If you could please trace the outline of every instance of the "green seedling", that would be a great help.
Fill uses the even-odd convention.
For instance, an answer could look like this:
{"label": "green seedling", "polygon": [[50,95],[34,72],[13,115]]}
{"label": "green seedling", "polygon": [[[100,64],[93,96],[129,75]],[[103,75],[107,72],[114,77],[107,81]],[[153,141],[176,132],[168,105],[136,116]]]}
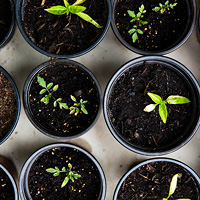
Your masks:
{"label": "green seedling", "polygon": [[145,16],[142,14],[146,13],[146,10],[144,10],[144,5],[141,5],[141,7],[139,7],[139,12],[137,14],[133,11],[129,10],[127,11],[129,15],[132,19],[130,22],[135,22],[135,24],[132,29],[131,29],[127,32],[131,35],[132,33],[132,39],[133,43],[137,42],[135,41],[138,40],[138,34],[143,34],[143,31],[138,27],[140,27],[147,24],[148,23],[147,21],[143,21],[142,18]]}
{"label": "green seedling", "polygon": [[77,0],[74,4],[70,5],[67,0],[63,0],[64,2],[64,6],[60,5],[50,7],[50,8],[44,10],[52,14],[57,15],[65,15],[63,14],[69,15],[71,12],[71,14],[75,14],[84,20],[92,24],[98,28],[102,28],[102,26],[101,26],[88,15],[83,12],[84,11],[86,10],[86,7],[82,6],[79,5],[83,3],[87,0]]}
{"label": "green seedling", "polygon": [[[176,173],[178,174],[175,174],[172,178],[170,185],[169,193],[167,198],[162,198],[162,200],[168,200],[173,193],[175,192],[177,185],[178,177],[181,177],[182,174],[180,173]],[[182,198],[180,199],[175,199],[178,200],[192,200],[190,199],[185,198],[187,199],[183,198]]]}
{"label": "green seedling", "polygon": [[80,111],[79,108],[79,106],[81,110],[84,114],[88,114],[88,112],[85,107],[85,104],[89,101],[85,101],[82,99],[81,98],[79,103],[78,103],[75,97],[71,95],[70,98],[71,96],[71,98],[74,103],[74,105],[70,107],[70,114],[75,114],[75,117],[79,112]]}
{"label": "green seedling", "polygon": [[156,8],[151,9],[156,12],[160,11],[161,14],[165,13],[167,10],[174,9],[174,7],[178,4],[176,3],[172,3],[174,4],[170,3],[170,5],[168,0],[164,3],[166,4],[163,4],[159,3],[159,6],[154,7]]}
{"label": "green seedling", "polygon": [[64,166],[61,171],[58,167],[52,168],[50,168],[46,169],[46,172],[53,173],[54,178],[55,177],[60,175],[60,173],[66,173],[66,176],[63,181],[61,187],[62,188],[67,185],[67,182],[68,184],[69,180],[74,181],[74,179],[76,180],[81,177],[81,175],[73,171],[72,170],[72,166],[69,162],[68,164],[68,168],[67,170]]}
{"label": "green seedling", "polygon": [[159,95],[151,93],[147,93],[151,99],[155,102],[155,104],[151,104],[147,105],[144,109],[145,112],[149,112],[153,111],[156,107],[158,104],[159,106],[159,114],[163,122],[166,123],[167,119],[168,111],[167,113],[167,108],[166,104],[185,104],[190,102],[191,101],[187,98],[182,96],[174,95],[169,96],[166,100],[163,101],[161,97]]}
{"label": "green seedling", "polygon": [[62,102],[62,98],[60,98],[56,99],[53,95],[53,93],[57,91],[59,86],[58,85],[54,85],[52,82],[48,84],[46,82],[44,79],[38,76],[37,79],[38,82],[41,87],[43,87],[43,88],[40,92],[40,94],[43,94],[48,93],[41,99],[41,103],[42,102],[46,104],[50,103],[49,102],[49,99],[52,98],[54,99],[54,104],[53,102],[54,107],[56,107],[58,103],[61,110],[62,108],[67,109],[68,109],[68,108],[67,104]]}

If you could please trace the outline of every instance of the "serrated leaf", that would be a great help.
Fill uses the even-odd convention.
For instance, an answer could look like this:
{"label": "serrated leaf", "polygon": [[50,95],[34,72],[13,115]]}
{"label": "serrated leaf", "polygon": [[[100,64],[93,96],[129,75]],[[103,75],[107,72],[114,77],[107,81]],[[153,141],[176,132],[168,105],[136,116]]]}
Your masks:
{"label": "serrated leaf", "polygon": [[151,112],[156,108],[157,104],[150,104],[148,105],[144,108],[145,113],[146,112]]}
{"label": "serrated leaf", "polygon": [[169,96],[166,100],[168,104],[185,104],[190,102],[191,101],[187,98],[182,96],[176,95],[173,95]]}
{"label": "serrated leaf", "polygon": [[54,177],[59,176],[60,172],[57,172],[53,174]]}
{"label": "serrated leaf", "polygon": [[47,90],[46,89],[42,89],[39,94],[44,94]]}
{"label": "serrated leaf", "polygon": [[139,29],[137,29],[137,32],[140,34],[144,34],[142,33],[144,32]]}
{"label": "serrated leaf", "polygon": [[54,173],[58,171],[57,170],[53,168],[49,168],[45,170],[50,173]]}
{"label": "serrated leaf", "polygon": [[58,84],[54,86],[53,89],[54,92],[57,91],[58,87]]}
{"label": "serrated leaf", "polygon": [[80,6],[70,5],[69,7],[69,11],[74,14],[85,11],[86,9],[86,7]]}
{"label": "serrated leaf", "polygon": [[132,40],[134,44],[138,38],[138,36],[136,32],[132,35]]}
{"label": "serrated leaf", "polygon": [[87,0],[78,0],[72,5],[79,5],[85,2]]}
{"label": "serrated leaf", "polygon": [[68,183],[69,179],[68,175],[67,178],[66,176],[61,186],[61,188],[62,188]]}
{"label": "serrated leaf", "polygon": [[127,13],[128,13],[130,17],[135,18],[135,16],[136,16],[134,11],[128,10],[127,9]]}
{"label": "serrated leaf", "polygon": [[46,88],[46,81],[42,78],[38,76],[37,77],[37,81],[39,84],[41,86],[45,88]]}
{"label": "serrated leaf", "polygon": [[159,114],[164,124],[165,122],[166,124],[167,118],[167,113],[168,115],[167,110],[167,108],[165,104],[166,103],[161,103],[159,106]]}
{"label": "serrated leaf", "polygon": [[71,170],[72,168],[72,164],[70,163],[68,163],[68,166]]}
{"label": "serrated leaf", "polygon": [[55,108],[57,105],[57,101],[54,101],[54,104],[53,104]]}
{"label": "serrated leaf", "polygon": [[159,95],[152,93],[149,92],[147,93],[150,98],[157,104],[161,104],[163,102],[162,99]]}
{"label": "serrated leaf", "polygon": [[67,8],[69,5],[69,4],[67,0],[63,0],[64,2],[65,7]]}
{"label": "serrated leaf", "polygon": [[77,13],[75,14],[77,15],[84,20],[92,24],[98,28],[102,28],[104,26],[101,26],[88,15],[82,12]]}
{"label": "serrated leaf", "polygon": [[81,107],[81,109],[84,114],[88,114],[88,111],[84,108],[86,107]]}
{"label": "serrated leaf", "polygon": [[44,10],[52,14],[57,15],[62,15],[66,13],[67,13],[68,9],[68,8],[65,7],[60,5],[56,5],[58,6],[53,6],[50,8]]}
{"label": "serrated leaf", "polygon": [[47,86],[47,89],[51,89],[51,88],[53,85],[53,83],[49,83]]}

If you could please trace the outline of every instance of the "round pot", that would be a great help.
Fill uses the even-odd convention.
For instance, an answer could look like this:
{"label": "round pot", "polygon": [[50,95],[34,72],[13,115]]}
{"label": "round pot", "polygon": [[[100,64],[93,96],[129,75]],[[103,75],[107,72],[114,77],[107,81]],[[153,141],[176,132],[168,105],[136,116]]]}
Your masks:
{"label": "round pot", "polygon": [[[92,168],[95,166],[99,174],[100,182],[99,193],[99,197],[98,195],[97,200],[103,200],[105,199],[106,187],[106,182],[103,170],[95,158],[89,153],[85,150],[77,146],[70,144],[58,143],[60,144],[54,144],[48,145],[38,150],[30,156],[22,168],[19,180],[19,190],[20,196],[22,200],[34,199],[34,197],[31,197],[30,191],[31,189],[28,182],[30,175],[30,179],[31,181],[31,177],[30,174],[35,162],[41,155],[50,151],[56,148],[58,152],[59,150],[57,149],[61,149],[61,151],[65,151],[62,149],[67,148],[68,150],[66,151],[70,151],[72,150],[78,152],[86,158],[89,159],[94,166]],[[73,166],[72,170],[76,167],[74,163],[73,156],[71,156],[71,158],[70,162]],[[51,179],[52,183],[55,179],[55,178],[59,178],[59,176],[54,178],[52,174],[50,174],[52,178]],[[81,169],[77,169],[80,175],[81,175]],[[67,183],[70,184],[72,183],[71,180]],[[53,184],[48,186],[53,188]],[[39,178],[37,176],[33,178],[35,179]],[[74,183],[79,180],[77,178]],[[56,161],[56,165],[58,166],[59,165]],[[66,191],[68,186],[69,185],[66,185]],[[82,159],[83,158],[79,158],[78,161]],[[84,187],[87,187],[86,183]],[[76,188],[75,184],[73,187]],[[51,163],[53,162],[51,158]],[[86,176],[82,174],[83,177]],[[53,168],[56,166],[52,166]],[[61,154],[58,155],[62,156]],[[83,163],[86,162],[85,160]],[[86,167],[85,170],[87,170]],[[47,173],[46,170],[45,173]],[[55,153],[56,155],[56,150]],[[81,178],[80,179],[82,182]],[[60,182],[59,185],[60,187]]]}
{"label": "round pot", "polygon": [[[134,191],[134,185],[137,180],[138,182],[137,186],[140,184],[139,179],[135,179],[137,175],[134,175],[134,173],[137,173],[141,168],[144,173],[144,180],[147,173],[148,175],[146,183],[148,185],[144,185],[144,191],[148,193],[149,192],[149,188],[152,189],[151,194],[155,195],[154,191],[158,190],[157,186],[156,185],[156,179],[158,180],[157,185],[159,185],[162,187],[163,191],[159,191],[161,192],[156,194],[159,195],[164,195],[162,196],[156,196],[159,198],[167,198],[169,190],[170,183],[173,176],[177,173],[182,173],[178,170],[182,168],[182,171],[187,175],[183,175],[180,179],[182,178],[183,180],[186,176],[192,179],[189,180],[192,180],[194,187],[194,192],[196,188],[196,193],[198,194],[198,198],[197,199],[199,200],[200,184],[200,180],[197,174],[189,167],[185,164],[177,160],[172,159],[168,158],[157,158],[153,159],[150,159],[143,162],[135,166],[124,175],[119,182],[116,188],[113,199],[114,200],[121,199],[118,196],[120,192],[120,188],[121,188],[123,184],[124,189],[128,184],[126,186],[126,179],[128,178],[133,180],[132,185],[131,184],[133,190],[131,191]],[[174,166],[175,170],[174,169],[175,174],[172,173],[173,170],[169,170],[169,168],[167,169],[171,172],[164,172],[164,169],[162,170],[158,169],[162,166],[164,168],[163,164],[170,166],[170,165]],[[181,183],[178,177],[177,187],[174,193],[175,196],[178,191],[180,194],[179,186],[182,184]],[[168,183],[165,185],[163,181],[166,175],[168,178]],[[155,166],[157,167],[151,169],[155,171],[151,171],[150,167],[152,166],[153,163],[153,167]],[[162,177],[159,177],[159,173],[162,173]],[[185,192],[183,189],[182,193],[183,197]],[[154,173],[155,183],[153,178],[152,177]],[[159,184],[159,182],[162,182],[162,183],[163,184]],[[156,197],[152,197],[152,199],[155,198],[156,200]],[[155,163],[159,163],[156,166]],[[135,193],[139,190],[137,190],[133,193]],[[146,196],[150,196],[150,192],[148,195]],[[126,197],[122,199],[126,200]],[[145,172],[145,167],[146,169],[146,174]],[[156,170],[158,170],[157,174]],[[188,198],[187,196],[184,198]],[[141,189],[140,192],[142,192]],[[129,191],[128,190],[127,195]]]}
{"label": "round pot", "polygon": [[[148,49],[138,47],[132,42],[125,40],[122,36],[118,30],[119,26],[120,26],[116,21],[115,17],[116,13],[116,8],[117,0],[114,0],[111,20],[111,24],[113,31],[120,42],[126,47],[130,50],[136,53],[143,55],[162,55],[167,54],[175,50],[181,46],[188,39],[192,32],[195,26],[196,18],[196,1],[194,0],[187,0],[187,5],[188,9],[187,10],[188,18],[186,18],[186,23],[182,23],[186,26],[177,38],[173,43],[170,43],[172,37],[171,35],[168,39],[169,42],[167,42],[165,47],[160,47],[159,51],[156,48]],[[131,19],[129,16],[130,20],[126,18],[131,25],[131,27],[126,29],[127,24],[124,21],[123,25],[124,31],[128,32],[133,26],[135,24],[131,23],[130,21]],[[148,8],[148,10],[144,15],[143,21],[147,21],[146,20],[145,18],[150,11]],[[137,14],[139,11],[135,6],[134,10]],[[152,37],[152,40],[154,39],[156,41],[158,40],[155,36],[155,38]],[[150,24],[148,24],[144,26],[146,27],[147,29]],[[124,16],[128,16],[128,15],[127,11],[124,15]],[[160,20],[160,16],[157,16],[157,19]],[[156,44],[152,43],[152,45],[156,46]],[[143,34],[145,34],[145,30],[144,29]],[[140,27],[142,31],[143,29],[144,28]],[[165,29],[167,28],[163,27],[161,28]],[[155,34],[160,34],[156,32],[155,32]],[[152,7],[151,10],[154,6],[150,5]],[[156,2],[155,6],[158,4]],[[142,35],[138,34],[140,38],[140,36]],[[160,41],[164,41],[165,37],[164,39]],[[123,6],[119,7],[121,8],[122,7],[123,9]],[[131,39],[132,35],[130,35]],[[153,34],[152,32],[150,35]],[[130,9],[130,8],[131,7],[127,8]],[[168,34],[167,31],[166,34]],[[150,37],[151,37],[151,36],[147,35]],[[160,2],[163,3],[165,2]],[[150,31],[151,33],[151,28]]]}
{"label": "round pot", "polygon": [[[52,53],[41,48],[37,46],[37,44],[31,40],[29,36],[27,34],[24,28],[23,22],[24,20],[24,5],[25,1],[21,0],[17,0],[16,3],[16,18],[19,29],[24,38],[34,49],[43,54],[49,57],[64,58],[72,58],[77,57],[83,55],[87,53],[96,47],[103,39],[107,32],[110,25],[111,15],[111,5],[110,0],[105,0],[105,5],[107,9],[107,20],[103,29],[103,30],[98,38],[89,46],[84,49],[74,53],[62,54],[56,53]],[[62,42],[61,40],[60,43]],[[81,31],[83,31],[82,29]],[[77,40],[79,40],[78,38]]]}
{"label": "round pot", "polygon": [[[188,69],[180,63],[170,58],[159,56],[148,56],[144,57],[140,57],[130,61],[121,67],[113,76],[110,80],[105,91],[104,98],[104,116],[108,127],[112,134],[117,140],[119,142],[128,149],[137,153],[151,156],[167,154],[176,151],[187,143],[195,134],[200,124],[200,119],[199,115],[200,111],[200,102],[199,98],[200,88],[197,81]],[[190,120],[185,118],[186,121],[181,123],[186,123],[185,129],[180,132],[179,122],[177,123],[178,129],[176,129],[176,126],[171,127],[170,115],[172,116],[173,112],[172,110],[168,117],[169,123],[164,124],[161,119],[157,109],[147,114],[143,110],[147,105],[154,102],[148,97],[147,92],[151,92],[160,95],[155,91],[164,90],[167,86],[169,91],[164,94],[162,98],[166,98],[170,95],[178,95],[171,91],[173,87],[166,82],[161,87],[158,82],[164,79],[158,75],[150,75],[156,71],[157,71],[157,65],[163,65],[168,72],[176,74],[176,78],[180,77],[187,89],[190,93],[192,104],[189,113],[191,112]],[[128,75],[129,70],[134,70],[138,69],[142,71],[143,67],[148,70],[140,73],[145,75],[144,82],[139,81],[137,86],[134,78],[130,80],[125,78],[125,81],[131,84],[136,84],[127,93],[124,98],[122,90],[118,95],[119,101],[126,102],[127,100],[129,108],[119,108],[117,115],[122,117],[119,123],[123,123],[123,127],[128,123],[131,127],[128,126],[128,130],[132,130],[132,136],[134,140],[126,137],[125,133],[129,134],[128,132],[122,133],[125,128],[121,129],[115,127],[119,120],[115,112],[115,117],[113,117],[113,111],[111,114],[110,105],[114,105],[118,106],[115,102],[111,101],[113,89],[118,80],[121,81],[120,77],[125,77],[125,71]],[[123,109],[130,110],[131,108],[138,110],[129,113],[137,115],[137,116],[126,116],[128,112],[124,113]],[[149,81],[149,77],[156,80],[156,85],[151,86],[151,82],[148,84],[144,83]],[[149,120],[150,118],[151,125],[143,123],[141,126],[141,116],[145,115],[142,120]],[[137,105],[134,101],[138,96],[142,96],[141,103]],[[165,137],[169,136],[168,142],[161,142],[160,136]],[[130,87],[121,84],[125,93]],[[129,76],[136,77],[136,71]],[[178,108],[182,110],[187,105],[179,105],[184,107]],[[146,134],[147,127],[150,127],[149,132]],[[156,136],[154,135],[157,129],[159,134]],[[171,135],[171,131],[174,134],[180,134],[176,136]],[[149,139],[153,143],[149,146]],[[152,117],[154,111],[156,115]],[[143,140],[148,136],[148,140]],[[136,105],[139,107],[130,107]],[[136,143],[135,141],[139,141],[141,143]],[[178,90],[182,91],[182,87]],[[143,136],[144,132],[147,136]],[[161,68],[161,74],[163,73]],[[171,108],[167,106],[167,109]],[[176,86],[176,84],[171,83]],[[118,84],[116,88],[120,85]]]}
{"label": "round pot", "polygon": [[[4,194],[3,196],[5,199],[11,198],[15,200],[18,200],[18,191],[16,183],[13,177],[14,176],[17,174],[16,168],[14,167],[13,163],[12,163],[6,158],[2,156],[0,156],[0,161],[1,179],[3,178],[5,182],[5,176],[7,180],[8,181],[9,179],[9,182],[6,182],[6,185],[3,187],[1,185],[1,193],[2,193],[3,190],[5,186],[8,189],[4,190]],[[11,187],[13,187],[13,192],[12,190],[13,195],[11,196],[10,197]],[[4,185],[5,183],[1,181],[1,184],[2,185]],[[12,171],[9,171],[9,169],[12,169]],[[9,166],[6,165],[9,163]],[[1,195],[0,193],[0,196],[1,198]],[[8,195],[6,196],[4,196],[4,195]],[[12,172],[12,176],[11,174]]]}
{"label": "round pot", "polygon": [[[52,62],[50,61],[43,63],[33,70],[27,79],[24,86],[23,93],[23,100],[25,112],[27,116],[33,125],[40,131],[46,135],[52,137],[56,139],[70,139],[78,137],[82,135],[88,131],[96,122],[100,116],[102,100],[102,95],[100,86],[97,80],[91,72],[85,67],[81,64],[77,62],[69,60],[63,59],[58,59]],[[43,95],[38,94],[42,88],[37,82],[37,75],[45,72],[46,74],[46,70],[49,70],[50,81],[61,86],[60,93],[63,89],[63,93],[57,96],[56,98],[64,98],[61,100],[68,104],[69,109],[73,104],[73,102],[70,97],[71,95],[75,96],[78,102],[82,97],[84,101],[87,100],[86,109],[89,107],[88,114],[80,113],[76,116],[73,114],[69,114],[70,110],[60,109],[57,107],[53,107],[53,100],[51,98],[49,104],[45,105],[41,100],[46,93]],[[50,123],[54,123],[51,125],[43,124],[47,120],[46,116],[43,116],[43,121],[41,124],[40,112],[42,113],[47,112],[47,115],[52,115],[56,116],[55,123],[53,121],[53,116]],[[58,123],[63,120],[64,128],[58,129]],[[38,87],[38,90],[31,92],[30,90],[34,87]],[[60,113],[64,115],[59,119]],[[55,76],[60,81],[54,80]],[[59,87],[58,89],[54,94],[59,92]],[[34,86],[34,79],[37,83]],[[84,99],[84,95],[89,99]],[[55,110],[53,109],[57,109],[55,114],[53,114]],[[53,74],[55,70],[57,74]],[[40,111],[39,105],[42,107]],[[50,112],[46,110],[51,109]],[[73,129],[70,127],[74,125]],[[88,85],[85,84],[86,80]],[[60,69],[63,72],[59,72]],[[46,80],[46,75],[44,75],[44,76]],[[83,77],[85,79],[80,79]],[[47,106],[52,106],[50,108]],[[37,99],[37,102],[34,100]]]}
{"label": "round pot", "polygon": [[11,0],[7,1],[9,0],[6,1],[9,7],[11,18],[9,24],[10,22],[10,25],[6,35],[5,36],[3,40],[0,40],[0,48],[1,48],[7,44],[13,35],[15,26],[15,12],[13,0]]}
{"label": "round pot", "polygon": [[20,114],[21,105],[19,93],[16,85],[12,78],[9,74],[4,68],[0,66],[0,72],[2,72],[6,78],[7,78],[11,85],[13,89],[15,98],[16,98],[16,111],[15,118],[13,120],[12,124],[9,129],[10,130],[6,132],[8,133],[4,133],[4,135],[2,139],[0,140],[0,144],[1,144],[6,141],[13,132],[18,122]]}

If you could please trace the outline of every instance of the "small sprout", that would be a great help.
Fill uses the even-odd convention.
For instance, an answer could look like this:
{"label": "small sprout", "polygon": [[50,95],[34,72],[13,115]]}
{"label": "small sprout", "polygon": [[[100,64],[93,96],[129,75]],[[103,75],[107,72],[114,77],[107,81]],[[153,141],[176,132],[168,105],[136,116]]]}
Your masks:
{"label": "small sprout", "polygon": [[76,117],[80,111],[78,107],[80,107],[81,111],[85,114],[88,114],[88,112],[85,107],[85,104],[89,101],[85,101],[82,99],[81,98],[80,103],[77,103],[77,101],[75,97],[71,95],[70,96],[71,98],[74,103],[74,105],[70,107],[70,114],[74,114]]}
{"label": "small sprout", "polygon": [[44,10],[52,14],[57,15],[65,15],[63,14],[69,15],[69,13],[75,14],[84,20],[92,24],[98,28],[102,28],[102,26],[101,26],[88,15],[82,11],[85,11],[86,9],[86,7],[82,6],[79,5],[83,3],[87,0],[77,0],[74,4],[70,5],[67,0],[63,0],[64,2],[64,6],[59,5],[55,6],[53,6],[50,8]]}
{"label": "small sprout", "polygon": [[[167,198],[163,198],[162,200],[168,200],[173,193],[175,192],[177,185],[178,178],[181,177],[182,174],[180,173],[176,173],[178,174],[175,174],[172,178],[170,185],[169,193]],[[192,200],[190,199],[180,198],[182,199],[175,199],[178,200]]]}
{"label": "small sprout", "polygon": [[168,0],[164,3],[166,4],[163,4],[159,3],[159,6],[154,7],[156,8],[151,9],[156,12],[160,11],[161,14],[165,13],[167,10],[174,9],[174,8],[177,4],[178,3],[169,4],[169,0]]}
{"label": "small sprout", "polygon": [[62,173],[66,173],[66,176],[63,181],[61,187],[62,188],[67,185],[67,182],[68,184],[69,180],[74,181],[74,179],[76,180],[81,177],[81,175],[73,171],[72,170],[73,166],[72,168],[72,164],[68,163],[68,169],[67,169],[64,167],[62,167],[62,171],[61,169],[60,171],[58,167],[53,168],[49,168],[45,170],[47,171],[45,172],[52,173],[54,177],[59,176],[61,172]]}
{"label": "small sprout", "polygon": [[155,102],[155,104],[151,104],[147,105],[144,109],[145,112],[151,112],[155,109],[158,104],[159,106],[159,114],[163,122],[166,123],[167,119],[168,111],[167,113],[167,108],[166,104],[185,104],[190,102],[191,101],[187,98],[182,96],[174,95],[170,95],[167,99],[163,101],[161,97],[159,95],[151,93],[147,93],[151,99]]}
{"label": "small sprout", "polygon": [[129,15],[129,16],[133,18],[130,22],[134,22],[137,23],[133,26],[134,27],[127,32],[130,34],[132,34],[132,39],[133,43],[137,42],[135,41],[138,40],[138,34],[143,34],[143,31],[138,27],[140,27],[147,24],[149,22],[145,21],[140,20],[145,16],[142,14],[146,13],[146,10],[144,10],[144,5],[141,5],[141,7],[139,7],[139,11],[136,15],[134,11],[129,10],[127,11]]}

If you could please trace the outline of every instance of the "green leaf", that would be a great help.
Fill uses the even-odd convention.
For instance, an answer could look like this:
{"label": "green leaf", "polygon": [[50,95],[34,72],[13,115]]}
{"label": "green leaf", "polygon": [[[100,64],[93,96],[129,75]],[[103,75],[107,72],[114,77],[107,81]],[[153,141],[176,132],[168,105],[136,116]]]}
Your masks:
{"label": "green leaf", "polygon": [[54,177],[59,176],[60,172],[57,172],[53,174]]}
{"label": "green leaf", "polygon": [[72,164],[70,163],[68,163],[68,166],[71,170],[72,168]]}
{"label": "green leaf", "polygon": [[144,32],[139,29],[137,29],[137,32],[140,34],[144,34],[142,33]]}
{"label": "green leaf", "polygon": [[131,29],[127,32],[130,34],[134,33],[135,31],[136,33],[136,29],[134,28],[132,29]]}
{"label": "green leaf", "polygon": [[54,101],[54,104],[53,104],[55,108],[57,105],[57,101]]}
{"label": "green leaf", "polygon": [[75,108],[74,107],[70,107],[70,114],[74,114],[75,112]]}
{"label": "green leaf", "polygon": [[80,113],[79,112],[79,108],[76,108],[76,114]]}
{"label": "green leaf", "polygon": [[67,8],[69,5],[69,4],[67,0],[63,0],[64,2],[65,7]]}
{"label": "green leaf", "polygon": [[70,175],[72,178],[73,172],[71,170],[69,173],[69,177]]}
{"label": "green leaf", "polygon": [[47,86],[47,89],[50,89],[53,85],[53,83],[49,83]]}
{"label": "green leaf", "polygon": [[130,17],[135,18],[135,16],[136,16],[134,11],[128,10],[127,9],[127,13],[128,13]]}
{"label": "green leaf", "polygon": [[49,168],[45,170],[50,173],[54,173],[58,171],[57,170],[53,168]]}
{"label": "green leaf", "polygon": [[160,2],[159,5],[161,9],[163,6]]}
{"label": "green leaf", "polygon": [[157,104],[151,104],[147,105],[144,109],[145,112],[150,112],[154,110],[156,108]]}
{"label": "green leaf", "polygon": [[134,44],[138,38],[137,32],[135,32],[132,36],[132,40]]}
{"label": "green leaf", "polygon": [[80,178],[82,176],[78,174],[74,174],[73,177],[76,179]]}
{"label": "green leaf", "polygon": [[138,19],[141,17],[141,13],[137,13],[137,15],[136,15]]}
{"label": "green leaf", "polygon": [[46,98],[44,96],[40,101],[44,103],[46,102]]}
{"label": "green leaf", "polygon": [[64,166],[62,169],[63,172],[66,172],[66,168]]}
{"label": "green leaf", "polygon": [[60,109],[65,108],[63,109],[68,109],[68,107],[66,103],[60,103],[59,101],[59,105]]}
{"label": "green leaf", "polygon": [[77,6],[71,5],[69,7],[69,11],[74,14],[85,11],[86,9],[86,7],[81,6]]}
{"label": "green leaf", "polygon": [[169,1],[167,1],[166,0],[165,5],[168,5],[169,3]]}
{"label": "green leaf", "polygon": [[56,165],[55,168],[58,172],[59,170],[59,169]]}
{"label": "green leaf", "polygon": [[88,100],[84,101],[81,103],[85,104],[89,101],[86,101]]}
{"label": "green leaf", "polygon": [[165,10],[162,8],[160,11],[161,14],[163,14]]}
{"label": "green leaf", "polygon": [[161,97],[159,95],[152,93],[149,92],[147,93],[152,100],[157,104],[161,104],[163,102]]}
{"label": "green leaf", "polygon": [[153,11],[158,12],[160,9],[160,7],[156,7],[152,9]]}
{"label": "green leaf", "polygon": [[61,188],[62,188],[68,183],[69,179],[68,175],[67,178],[66,176],[61,186]]}
{"label": "green leaf", "polygon": [[84,20],[94,25],[98,28],[102,28],[104,26],[101,26],[96,22],[88,15],[82,12],[78,13],[75,14],[77,15],[83,19]]}
{"label": "green leaf", "polygon": [[60,5],[56,5],[58,6],[53,6],[50,8],[44,10],[52,14],[57,15],[62,15],[68,12],[68,8],[65,7]]}
{"label": "green leaf", "polygon": [[72,5],[79,5],[85,2],[87,0],[78,0]]}
{"label": "green leaf", "polygon": [[168,104],[185,104],[190,102],[191,101],[187,98],[182,96],[174,95],[170,95],[172,96],[169,96],[166,100]]}
{"label": "green leaf", "polygon": [[81,107],[81,109],[84,114],[88,114],[88,111],[84,108],[86,107]]}
{"label": "green leaf", "polygon": [[141,24],[144,25],[148,24],[148,22],[146,21],[141,21]]}
{"label": "green leaf", "polygon": [[46,89],[42,89],[39,94],[44,94],[47,90]]}
{"label": "green leaf", "polygon": [[59,98],[55,101],[59,102],[63,99],[61,98]]}
{"label": "green leaf", "polygon": [[76,98],[72,95],[70,95],[70,96],[72,100],[72,101],[77,102]]}
{"label": "green leaf", "polygon": [[45,100],[45,104],[48,104],[49,102],[49,96],[46,95],[45,98],[46,96]]}
{"label": "green leaf", "polygon": [[46,88],[46,81],[42,78],[38,76],[37,75],[37,80],[40,86],[41,86],[45,88]]}
{"label": "green leaf", "polygon": [[54,93],[56,90],[57,92],[58,86],[58,85],[55,85],[53,88]]}
{"label": "green leaf", "polygon": [[159,106],[159,113],[162,120],[164,124],[165,122],[166,124],[167,118],[167,113],[168,115],[167,110],[167,108],[165,104],[166,103],[161,103]]}
{"label": "green leaf", "polygon": [[134,20],[133,18],[130,22],[136,21],[135,17]]}

